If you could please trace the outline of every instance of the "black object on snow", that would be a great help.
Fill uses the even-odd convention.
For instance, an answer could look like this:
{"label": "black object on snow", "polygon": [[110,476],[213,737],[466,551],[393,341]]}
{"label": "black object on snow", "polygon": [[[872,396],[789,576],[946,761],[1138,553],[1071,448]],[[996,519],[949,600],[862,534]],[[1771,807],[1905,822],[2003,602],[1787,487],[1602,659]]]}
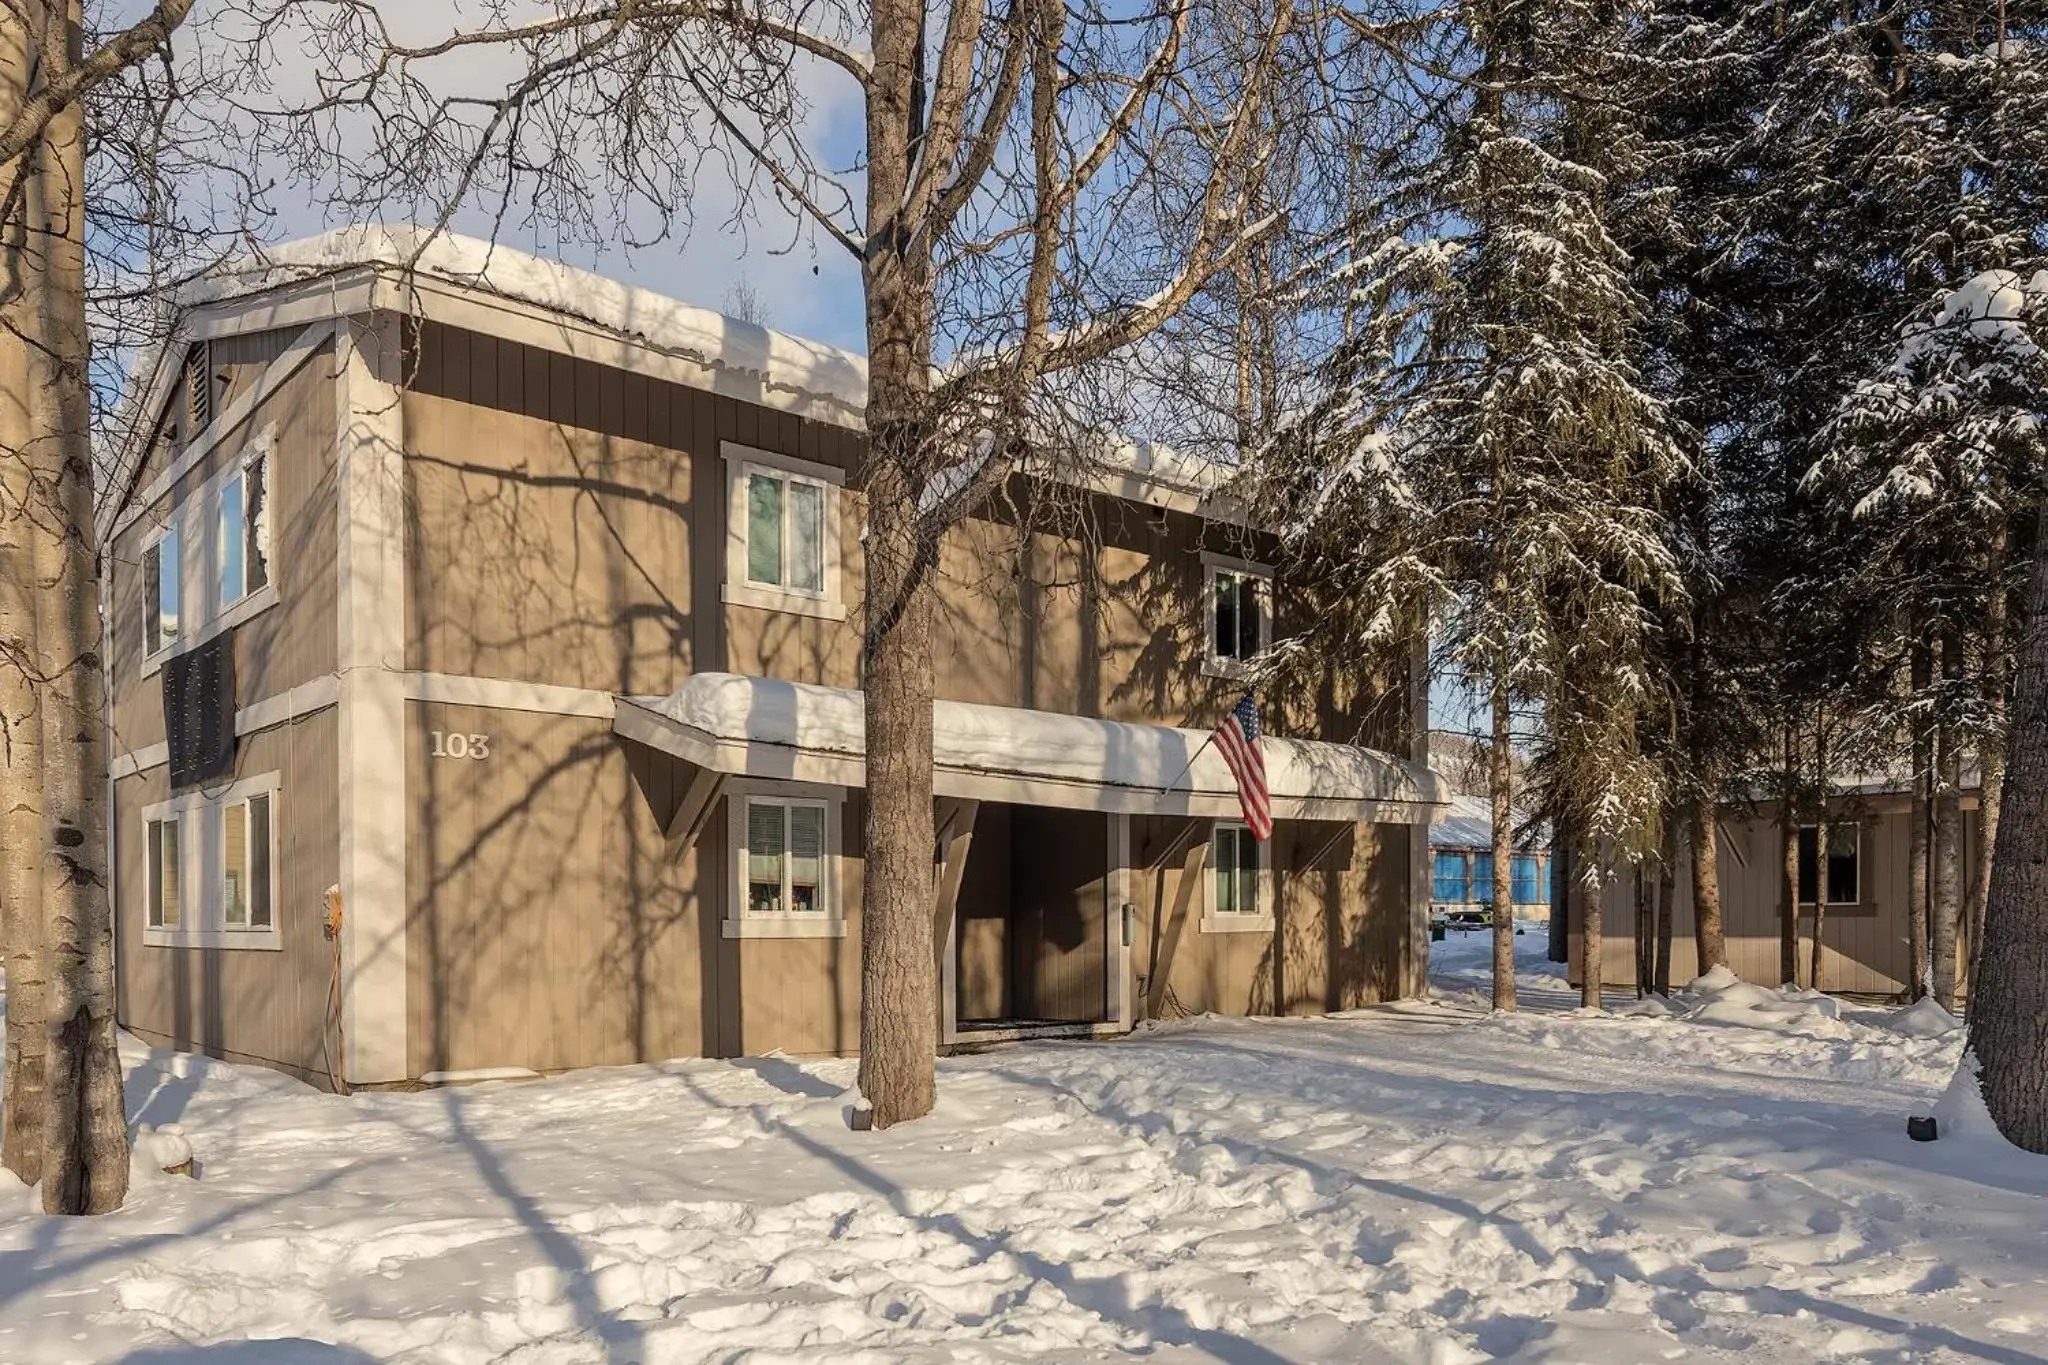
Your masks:
{"label": "black object on snow", "polygon": [[1907,1131],[1910,1139],[1921,1142],[1930,1142],[1938,1139],[1938,1120],[1932,1116],[1908,1116]]}

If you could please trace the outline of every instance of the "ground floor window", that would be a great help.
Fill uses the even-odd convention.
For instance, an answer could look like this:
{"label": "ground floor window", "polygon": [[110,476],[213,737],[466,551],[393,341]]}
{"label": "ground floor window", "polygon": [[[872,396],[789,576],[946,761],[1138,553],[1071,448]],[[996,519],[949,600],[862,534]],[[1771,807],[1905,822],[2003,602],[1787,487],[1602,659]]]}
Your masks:
{"label": "ground floor window", "polygon": [[1246,824],[1220,821],[1212,831],[1208,904],[1204,927],[1213,932],[1263,927],[1271,922],[1266,861],[1267,846],[1258,841]]}
{"label": "ground floor window", "polygon": [[[1826,903],[1834,905],[1860,904],[1860,825],[1846,821],[1829,825],[1828,855],[1826,859]],[[1799,899],[1802,904],[1814,904],[1820,891],[1821,868],[1818,854],[1819,830],[1808,825],[1798,831],[1798,877]]]}
{"label": "ground floor window", "polygon": [[837,820],[840,802],[830,797],[743,791],[730,796],[737,891],[733,915],[728,918],[728,936],[814,936],[841,932],[836,896]]}
{"label": "ground floor window", "polygon": [[274,773],[240,780],[218,793],[198,792],[147,807],[143,812],[145,864],[145,941],[157,946],[279,948],[275,907],[279,902],[277,840],[278,775]]}

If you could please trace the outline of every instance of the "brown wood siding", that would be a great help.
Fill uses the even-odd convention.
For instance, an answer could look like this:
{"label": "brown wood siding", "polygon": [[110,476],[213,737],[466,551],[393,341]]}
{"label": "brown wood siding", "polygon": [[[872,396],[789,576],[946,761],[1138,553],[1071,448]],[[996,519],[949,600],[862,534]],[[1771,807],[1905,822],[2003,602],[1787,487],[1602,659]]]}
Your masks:
{"label": "brown wood siding", "polygon": [[[851,790],[843,803],[838,888],[846,932],[845,937],[802,939],[754,938],[721,940],[726,953],[721,972],[723,1017],[728,1023],[720,1055],[762,1055],[778,1049],[793,1055],[853,1055],[859,1047],[861,887],[864,808],[861,793]],[[734,867],[722,811],[714,828],[722,871]],[[722,919],[729,904],[722,894],[711,913]]]}
{"label": "brown wood siding", "polygon": [[[702,990],[703,882],[717,865],[709,838],[674,863],[665,861],[661,824],[680,795],[674,766],[617,739],[603,719],[434,704],[408,704],[408,1005],[411,1073],[508,1065],[543,1070],[699,1055],[717,1004]],[[485,758],[430,757],[431,731],[488,736]]]}
{"label": "brown wood siding", "polygon": [[[218,338],[213,341],[213,372],[216,377],[214,412],[221,413],[258,383],[270,363],[284,353],[303,329],[292,327]],[[170,442],[160,436],[174,420],[181,422],[187,401],[181,370],[180,382],[174,385],[158,418],[159,438],[152,441],[132,485],[136,492],[163,473],[175,455]]]}
{"label": "brown wood siding", "polygon": [[332,707],[240,739],[234,780],[275,771],[281,775],[276,818],[281,950],[153,947],[144,942],[146,868],[142,809],[169,796],[166,768],[160,766],[116,783],[114,812],[118,1006],[120,1022],[184,1048],[257,1058],[310,1074],[327,1075],[322,1033],[332,972],[332,947],[322,933],[323,893],[339,879],[339,824],[336,806],[337,714]]}
{"label": "brown wood siding", "polygon": [[161,673],[142,678],[145,585],[142,572],[142,544],[175,503],[181,503],[264,427],[275,422],[279,433],[270,468],[272,550],[270,568],[279,601],[235,629],[235,657],[238,705],[245,706],[336,670],[336,604],[335,409],[329,348],[317,354],[259,408],[147,514],[115,538],[110,548],[111,747],[116,754],[163,741]]}
{"label": "brown wood siding", "polygon": [[[1270,851],[1274,869],[1275,926],[1272,932],[1202,933],[1206,887],[1194,886],[1168,970],[1168,1013],[1309,1014],[1360,1007],[1398,998],[1408,948],[1409,825],[1361,824],[1326,850],[1334,825],[1278,823]],[[1151,973],[1153,945],[1167,943],[1182,869],[1178,856],[1161,868],[1135,868],[1128,881],[1138,914],[1130,959],[1134,980]],[[1168,835],[1177,820],[1137,816],[1131,821],[1134,856]]]}
{"label": "brown wood siding", "polygon": [[1012,805],[985,801],[977,810],[971,845],[957,901],[956,946],[957,1020],[971,1022],[1003,1019],[1013,1015],[1009,980],[1012,844]]}
{"label": "brown wood siding", "polygon": [[[1834,807],[1833,819],[1860,823],[1862,832],[1859,902],[1854,906],[1830,906],[1824,918],[1821,990],[1886,996],[1903,990],[1909,970],[1906,915],[1909,849],[1907,812],[1901,802],[1881,798],[1875,802],[1843,800]],[[1730,969],[1744,980],[1776,985],[1780,976],[1780,929],[1781,837],[1774,802],[1764,802],[1753,811],[1725,812],[1719,827],[1717,861]],[[1626,869],[1603,905],[1603,979],[1608,988],[1630,990],[1636,981],[1634,875]],[[1698,975],[1689,873],[1681,872],[1676,890],[1671,978],[1676,987]],[[1812,907],[1799,908],[1798,935],[1801,984],[1810,985]],[[1965,814],[1966,879],[1975,875],[1975,811]],[[1578,906],[1574,905],[1569,964],[1571,980],[1579,980]]]}
{"label": "brown wood siding", "polygon": [[[861,434],[468,331],[428,323],[419,330],[405,417],[412,599],[408,604],[408,666],[433,671],[644,693],[669,691],[692,671],[729,671],[844,687],[859,687]],[[950,530],[941,548],[934,657],[939,697],[1144,721],[1209,726],[1243,685],[1203,675],[1207,630],[1201,550],[1271,558],[1271,543],[1218,523],[1019,478],[978,517]],[[727,441],[846,470],[850,484],[840,504],[844,621],[724,603]],[[1276,733],[1326,736],[1406,752],[1406,685],[1361,687],[1334,677],[1268,698],[1266,723]]]}

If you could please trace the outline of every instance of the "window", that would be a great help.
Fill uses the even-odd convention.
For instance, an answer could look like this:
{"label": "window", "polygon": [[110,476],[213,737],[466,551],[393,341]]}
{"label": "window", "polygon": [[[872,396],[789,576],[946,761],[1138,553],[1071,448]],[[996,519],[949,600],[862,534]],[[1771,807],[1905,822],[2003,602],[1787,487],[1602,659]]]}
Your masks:
{"label": "window", "polygon": [[275,949],[281,947],[276,921],[280,865],[276,853],[279,777],[273,773],[240,780],[215,793],[195,792],[143,810],[148,875],[144,942],[155,946]]}
{"label": "window", "polygon": [[726,601],[840,619],[837,527],[839,484],[844,475],[836,468],[728,444],[723,448],[728,458],[730,486]]}
{"label": "window", "polygon": [[180,636],[180,546],[176,526],[170,526],[143,550],[145,657],[156,655],[176,643]]}
{"label": "window", "polygon": [[836,936],[843,932],[834,898],[837,801],[820,798],[742,793],[731,798],[739,880],[735,918],[728,922],[727,936]]}
{"label": "window", "polygon": [[1511,894],[1514,904],[1533,904],[1542,902],[1545,898],[1538,855],[1515,855],[1511,865],[1512,889]]}
{"label": "window", "polygon": [[1225,932],[1271,928],[1272,920],[1268,896],[1264,846],[1256,840],[1248,826],[1233,822],[1217,822],[1212,833],[1208,905],[1203,927],[1206,932]]}
{"label": "window", "polygon": [[[1860,860],[1860,827],[1853,822],[1845,821],[1829,825],[1829,848],[1826,863],[1826,902],[1831,905],[1854,905],[1860,902],[1859,866]],[[1808,825],[1798,831],[1798,883],[1800,904],[1813,904],[1819,889],[1819,869],[1817,865],[1818,829]]]}
{"label": "window", "polygon": [[1206,672],[1236,677],[1266,653],[1271,644],[1271,570],[1224,556],[1205,553],[1208,638]]}
{"label": "window", "polygon": [[747,582],[815,595],[823,591],[823,485],[781,473],[753,470],[747,474]]}
{"label": "window", "polygon": [[222,917],[225,928],[268,928],[271,924],[270,881],[270,796],[265,792],[222,807],[221,816],[223,839],[223,868]]}
{"label": "window", "polygon": [[242,468],[221,486],[216,530],[220,574],[218,602],[224,608],[261,589],[268,581],[267,514],[265,503],[265,459],[260,451],[249,458]]}
{"label": "window", "polygon": [[143,549],[144,598],[157,606],[145,619],[145,676],[161,666],[162,656],[196,646],[275,604],[279,597],[270,575],[269,457],[275,442],[274,425],[259,433],[235,463],[184,495],[171,509],[169,521],[159,539]]}
{"label": "window", "polygon": [[816,914],[822,912],[824,803],[749,799],[747,805],[748,913],[753,915]]}
{"label": "window", "polygon": [[1433,855],[1432,874],[1432,899],[1439,902],[1462,903],[1466,900],[1467,878],[1467,858],[1463,852],[1438,851]]}
{"label": "window", "polygon": [[146,854],[147,860],[146,921],[149,927],[176,929],[181,924],[182,892],[179,822],[174,818],[146,820]]}

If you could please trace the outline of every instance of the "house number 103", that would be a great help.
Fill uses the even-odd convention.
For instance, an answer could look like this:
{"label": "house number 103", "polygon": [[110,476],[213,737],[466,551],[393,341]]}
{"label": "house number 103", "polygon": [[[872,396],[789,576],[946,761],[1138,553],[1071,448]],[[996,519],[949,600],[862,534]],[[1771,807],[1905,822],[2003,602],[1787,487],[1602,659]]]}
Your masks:
{"label": "house number 103", "polygon": [[472,759],[481,760],[489,757],[490,735],[477,733],[445,732],[433,729],[430,733],[430,756],[438,758]]}

